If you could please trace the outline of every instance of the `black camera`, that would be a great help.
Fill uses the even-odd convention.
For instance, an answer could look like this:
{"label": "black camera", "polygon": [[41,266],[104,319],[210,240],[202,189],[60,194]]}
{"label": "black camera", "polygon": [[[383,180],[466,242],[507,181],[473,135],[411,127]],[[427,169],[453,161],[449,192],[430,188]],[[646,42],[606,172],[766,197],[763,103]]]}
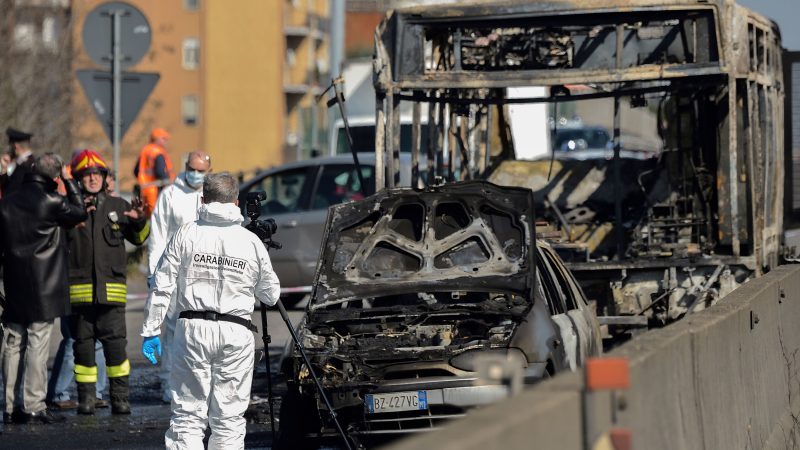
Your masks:
{"label": "black camera", "polygon": [[261,202],[266,199],[266,194],[262,191],[255,191],[247,194],[246,199],[246,213],[251,222],[245,226],[247,229],[257,235],[262,242],[269,248],[280,249],[282,245],[272,239],[273,234],[277,232],[277,224],[272,218],[264,219],[259,219],[261,212]]}
{"label": "black camera", "polygon": [[265,200],[266,196],[265,192],[261,191],[255,191],[247,194],[246,201],[246,213],[248,217],[252,221],[257,220],[261,213],[261,202]]}
{"label": "black camera", "polygon": [[84,198],[84,204],[85,208],[93,207],[96,208],[98,202],[97,195],[85,195]]}

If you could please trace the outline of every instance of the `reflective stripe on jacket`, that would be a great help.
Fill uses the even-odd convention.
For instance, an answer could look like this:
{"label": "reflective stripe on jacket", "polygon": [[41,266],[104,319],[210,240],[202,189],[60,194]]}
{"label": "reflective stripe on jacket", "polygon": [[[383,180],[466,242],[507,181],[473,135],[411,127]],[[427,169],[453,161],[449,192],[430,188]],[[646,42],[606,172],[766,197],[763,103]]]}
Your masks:
{"label": "reflective stripe on jacket", "polygon": [[174,178],[174,173],[172,164],[170,159],[164,148],[154,143],[151,143],[142,148],[139,158],[137,180],[138,184],[142,187],[147,187],[151,185],[156,186],[160,180],[156,177],[155,172],[156,159],[159,155],[163,156],[168,174],[170,180]]}
{"label": "reflective stripe on jacket", "polygon": [[[162,187],[169,184],[174,177],[174,173],[171,161],[164,148],[154,143],[150,143],[143,148],[140,153],[138,164],[137,182],[141,197],[145,205],[145,211],[148,217],[153,211],[159,191]],[[163,158],[167,169],[168,179],[161,179],[157,178],[155,173],[156,159],[160,154]]]}

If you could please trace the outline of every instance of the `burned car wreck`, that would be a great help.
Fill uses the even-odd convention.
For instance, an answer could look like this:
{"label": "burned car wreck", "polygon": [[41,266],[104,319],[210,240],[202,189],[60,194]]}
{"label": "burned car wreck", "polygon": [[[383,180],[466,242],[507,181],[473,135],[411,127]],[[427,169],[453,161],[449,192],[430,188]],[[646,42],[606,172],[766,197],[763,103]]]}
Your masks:
{"label": "burned car wreck", "polygon": [[[574,366],[600,351],[599,327],[579,288],[569,274],[550,248],[537,249],[533,221],[533,196],[529,189],[502,187],[483,181],[470,181],[416,190],[401,188],[384,190],[362,201],[330,207],[314,289],[305,320],[298,328],[302,343],[341,422],[351,436],[404,433],[433,428],[442,420],[461,416],[467,408],[503,399],[517,386]],[[281,411],[280,441],[297,445],[303,438],[332,436],[335,432],[302,359],[295,353],[283,362],[289,390]]]}

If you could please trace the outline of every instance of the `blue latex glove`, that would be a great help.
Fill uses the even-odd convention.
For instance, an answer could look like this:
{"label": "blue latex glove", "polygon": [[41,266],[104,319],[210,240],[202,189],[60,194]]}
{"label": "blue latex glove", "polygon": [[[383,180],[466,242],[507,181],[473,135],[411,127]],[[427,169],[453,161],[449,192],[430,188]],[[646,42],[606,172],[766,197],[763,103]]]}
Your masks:
{"label": "blue latex glove", "polygon": [[145,337],[143,341],[142,348],[142,353],[153,365],[157,365],[157,360],[156,355],[161,358],[161,344],[160,340],[158,336],[153,336],[151,337]]}

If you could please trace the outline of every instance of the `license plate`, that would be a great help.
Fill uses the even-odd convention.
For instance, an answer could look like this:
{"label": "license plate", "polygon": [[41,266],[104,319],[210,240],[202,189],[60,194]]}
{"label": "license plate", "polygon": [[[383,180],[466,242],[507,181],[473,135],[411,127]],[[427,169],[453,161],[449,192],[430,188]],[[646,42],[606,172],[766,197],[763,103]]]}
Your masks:
{"label": "license plate", "polygon": [[428,410],[427,391],[413,391],[411,392],[402,392],[382,394],[369,394],[365,396],[365,404],[369,414],[388,412],[419,410]]}

